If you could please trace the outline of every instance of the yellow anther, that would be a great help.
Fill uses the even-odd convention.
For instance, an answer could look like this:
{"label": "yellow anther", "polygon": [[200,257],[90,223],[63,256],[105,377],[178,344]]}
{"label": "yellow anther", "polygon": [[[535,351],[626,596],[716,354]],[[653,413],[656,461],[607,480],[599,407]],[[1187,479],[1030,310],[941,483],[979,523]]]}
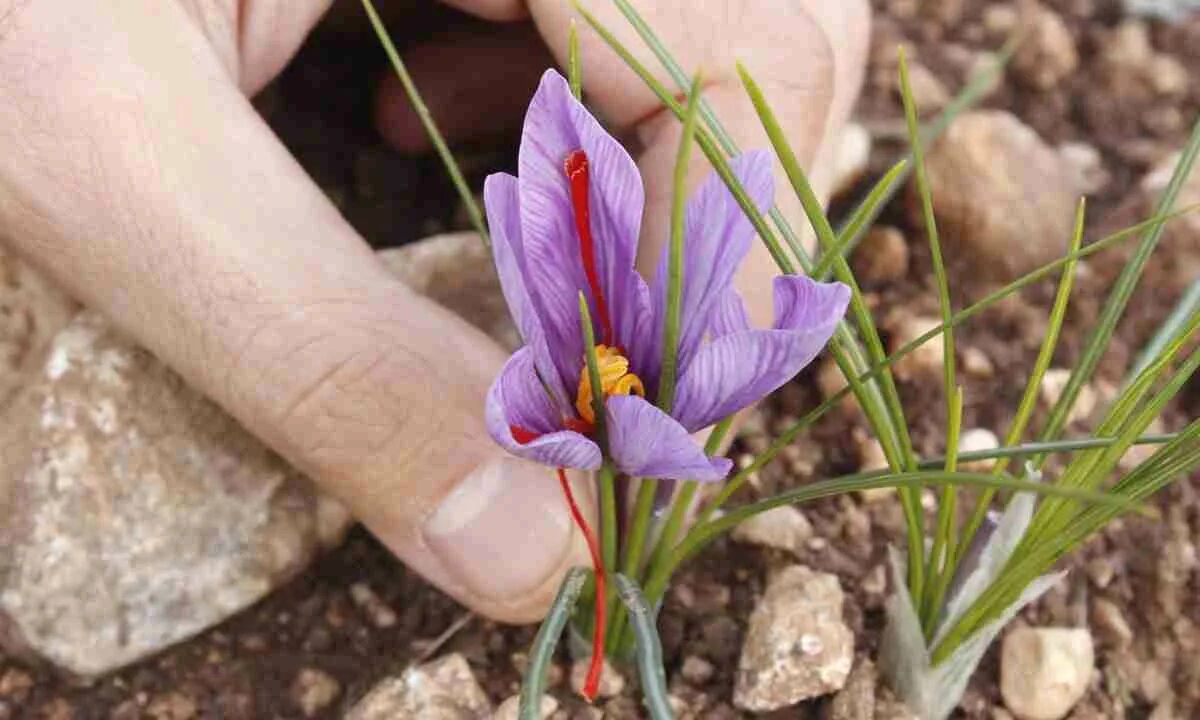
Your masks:
{"label": "yellow anther", "polygon": [[[615,395],[628,395],[632,394],[645,397],[644,385],[638,376],[629,372],[629,362],[618,349],[598,344],[595,348],[597,358],[601,388],[604,397]],[[582,419],[589,423],[595,423],[595,416],[592,404],[593,400],[592,388],[586,361],[580,377],[576,408]]]}

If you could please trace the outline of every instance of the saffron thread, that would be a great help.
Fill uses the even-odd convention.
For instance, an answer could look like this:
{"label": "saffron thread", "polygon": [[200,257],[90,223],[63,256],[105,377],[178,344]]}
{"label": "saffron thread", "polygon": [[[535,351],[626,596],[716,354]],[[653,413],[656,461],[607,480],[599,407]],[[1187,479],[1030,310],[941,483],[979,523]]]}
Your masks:
{"label": "saffron thread", "polygon": [[592,559],[595,581],[595,616],[592,646],[592,655],[587,675],[581,693],[589,703],[594,700],[598,692],[600,677],[603,668],[606,613],[606,583],[605,572],[598,545],[595,537],[576,503],[563,468],[557,468],[557,475],[572,516],[583,535]]}
{"label": "saffron thread", "polygon": [[613,345],[613,330],[606,302],[600,285],[595,258],[595,246],[590,226],[589,181],[587,154],[582,150],[575,150],[568,155],[565,161],[565,169],[569,182],[570,192],[577,232],[579,238],[581,258],[586,278],[594,299],[601,324],[603,344]]}

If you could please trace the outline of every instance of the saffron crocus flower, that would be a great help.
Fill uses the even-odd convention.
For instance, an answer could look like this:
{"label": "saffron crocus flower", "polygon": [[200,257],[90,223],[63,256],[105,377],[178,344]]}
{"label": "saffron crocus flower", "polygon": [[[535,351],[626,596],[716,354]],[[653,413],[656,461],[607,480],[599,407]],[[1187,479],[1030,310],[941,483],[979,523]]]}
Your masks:
{"label": "saffron crocus flower", "polygon": [[[753,227],[719,178],[712,175],[687,204],[676,391],[669,415],[651,403],[658,389],[667,307],[667,252],[649,286],[634,267],[644,202],[643,184],[633,160],[571,93],[565,79],[552,69],[544,74],[526,115],[519,152],[517,177],[502,173],[487,177],[484,196],[497,269],[508,305],[525,343],[508,361],[488,394],[485,419],[491,436],[511,453],[555,468],[598,469],[606,458],[625,476],[714,482],[727,476],[731,461],[707,456],[691,435],[756,402],[785,383],[814,358],[830,337],[848,302],[849,289],[840,283],[820,283],[801,276],[779,276],[774,281],[775,322],[770,329],[753,329],[731,281],[754,238]],[[606,447],[598,445],[578,299],[584,293],[593,319],[602,387]],[[754,151],[733,160],[733,169],[760,210],[768,210],[773,193],[770,155]]]}

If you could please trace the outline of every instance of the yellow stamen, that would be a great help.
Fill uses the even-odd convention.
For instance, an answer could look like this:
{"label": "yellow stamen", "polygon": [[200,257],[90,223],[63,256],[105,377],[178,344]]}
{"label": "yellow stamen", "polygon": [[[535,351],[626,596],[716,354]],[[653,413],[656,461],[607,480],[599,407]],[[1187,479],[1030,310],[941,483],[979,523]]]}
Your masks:
{"label": "yellow stamen", "polygon": [[[602,392],[605,398],[614,395],[630,395],[645,396],[644,385],[638,376],[629,372],[629,362],[618,349],[601,344],[595,347],[598,364]],[[592,388],[586,363],[581,372],[576,407],[582,419],[589,423],[595,423]]]}

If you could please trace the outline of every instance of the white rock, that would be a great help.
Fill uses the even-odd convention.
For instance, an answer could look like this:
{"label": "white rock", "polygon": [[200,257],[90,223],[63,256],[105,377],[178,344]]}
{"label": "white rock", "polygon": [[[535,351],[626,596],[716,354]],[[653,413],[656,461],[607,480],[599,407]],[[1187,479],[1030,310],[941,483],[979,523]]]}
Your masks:
{"label": "white rock", "polygon": [[1131,642],[1133,638],[1133,632],[1120,608],[1114,602],[1097,596],[1092,603],[1091,621],[1101,636],[1115,646],[1122,647]]}
{"label": "white rock", "polygon": [[1075,179],[1075,185],[1079,193],[1092,194],[1104,188],[1110,180],[1110,175],[1104,167],[1102,158],[1098,150],[1093,145],[1082,142],[1067,142],[1058,146],[1057,151]]}
{"label": "white rock", "polygon": [[735,541],[769,547],[796,553],[800,552],[804,544],[813,534],[812,526],[802,512],[794,506],[784,505],[755,515],[739,524],[732,532],[732,537]]}
{"label": "white rock", "polygon": [[402,675],[389,678],[379,683],[346,714],[346,720],[482,720],[492,716],[491,704],[473,674],[465,658],[460,654],[455,653],[409,670]]}
{"label": "white rock", "polygon": [[769,581],[766,591],[751,616],[739,664],[734,693],[734,705],[741,709],[754,712],[772,711],[841,689],[850,671],[853,660],[854,635],[842,620],[843,593],[836,576],[815,572],[806,567],[797,565],[782,570]]}
{"label": "white rock", "polygon": [[305,717],[313,717],[327,708],[337,697],[341,691],[341,686],[335,678],[321,670],[313,668],[304,668],[297,674],[290,688],[290,695],[293,702],[301,711]]}
{"label": "white rock", "polygon": [[[493,716],[493,720],[518,720],[520,699],[519,695],[514,695],[501,703]],[[543,695],[539,715],[544,720],[553,715],[558,708],[558,701],[550,695]]]}
{"label": "white rock", "polygon": [[973,346],[959,346],[961,350],[961,361],[963,371],[971,375],[982,378],[992,378],[995,373],[995,367],[988,355],[980,349]]}
{"label": "white rock", "polygon": [[1016,627],[1008,632],[1002,644],[1000,664],[1000,690],[1006,706],[1019,720],[1057,720],[1066,716],[1087,690],[1094,667],[1094,650],[1091,635],[1085,629]]}
{"label": "white rock", "polygon": [[[1044,373],[1039,390],[1039,395],[1043,403],[1048,407],[1053,407],[1063,395],[1070,378],[1071,370],[1064,368],[1050,368]],[[1067,422],[1072,423],[1087,419],[1095,409],[1098,399],[1095,389],[1089,385],[1085,384],[1079,390],[1075,402],[1068,415]]]}
{"label": "white rock", "polygon": [[[941,81],[928,68],[916,61],[909,61],[908,65],[909,73],[909,84],[913,101],[918,111],[923,113],[934,112],[944,108],[951,98],[949,92]],[[897,83],[897,95],[900,91],[900,87]]]}
{"label": "white rock", "polygon": [[252,604],[303,568],[320,548],[317,495],[311,484],[143,349],[139,349],[101,317],[89,311],[79,315],[52,340],[44,372],[31,380],[0,419],[0,446],[5,448],[0,478],[13,501],[2,507],[0,565],[10,569],[0,577],[0,614],[8,630],[3,636],[10,652],[42,658],[78,676],[94,676],[117,669],[189,637]]}
{"label": "white rock", "polygon": [[[625,680],[622,674],[605,659],[601,672],[597,692],[597,697],[602,698],[614,697],[620,694],[625,686]],[[572,688],[577,695],[581,694],[586,680],[591,658],[587,657],[579,659],[573,663],[570,673],[570,683]]]}
{"label": "white rock", "polygon": [[[986,428],[974,428],[961,432],[958,449],[960,453],[976,452],[996,449],[1000,447],[1000,442],[994,432]],[[965,462],[960,464],[962,469],[973,472],[985,472],[991,469],[995,464],[995,459],[986,459],[972,462]]]}
{"label": "white rock", "polygon": [[[943,337],[939,334],[929,339],[895,363],[893,367],[896,377],[907,381],[935,377],[942,372],[945,357]],[[889,352],[894,353],[903,347],[930,332],[941,327],[942,321],[936,318],[903,314],[898,314],[888,321],[888,326],[891,336],[889,340]]]}

